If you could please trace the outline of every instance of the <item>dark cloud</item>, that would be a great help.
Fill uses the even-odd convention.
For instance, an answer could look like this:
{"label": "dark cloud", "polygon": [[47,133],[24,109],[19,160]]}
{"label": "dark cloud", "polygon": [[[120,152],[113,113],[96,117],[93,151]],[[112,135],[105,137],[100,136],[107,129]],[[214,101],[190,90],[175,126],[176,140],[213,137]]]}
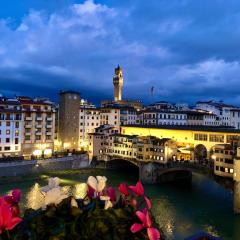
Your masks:
{"label": "dark cloud", "polygon": [[[124,93],[125,98],[139,98],[145,102],[163,99],[174,101],[186,101],[191,103],[201,99],[221,99],[238,104],[240,97],[238,91],[240,84],[240,50],[239,46],[240,36],[240,2],[236,0],[212,0],[195,1],[185,0],[159,0],[147,1],[143,0],[121,1],[112,0],[98,1],[89,0],[85,1],[52,1],[50,5],[45,1],[32,1],[28,0],[15,19],[15,12],[6,7],[7,16],[1,9],[0,32],[0,78],[1,92],[8,94],[40,95],[49,96],[57,100],[57,94],[60,89],[75,89],[81,91],[84,97],[96,102],[104,98],[112,98],[112,79],[114,67],[119,64],[123,67],[125,80]],[[151,97],[150,89],[153,85],[156,93]]]}

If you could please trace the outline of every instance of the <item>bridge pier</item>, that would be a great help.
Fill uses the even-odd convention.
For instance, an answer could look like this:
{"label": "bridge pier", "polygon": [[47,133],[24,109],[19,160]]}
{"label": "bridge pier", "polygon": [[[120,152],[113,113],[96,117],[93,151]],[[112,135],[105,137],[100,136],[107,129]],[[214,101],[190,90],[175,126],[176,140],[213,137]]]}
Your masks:
{"label": "bridge pier", "polygon": [[144,183],[152,184],[156,183],[157,177],[157,170],[156,166],[152,163],[140,163],[139,166],[139,180],[140,180]]}

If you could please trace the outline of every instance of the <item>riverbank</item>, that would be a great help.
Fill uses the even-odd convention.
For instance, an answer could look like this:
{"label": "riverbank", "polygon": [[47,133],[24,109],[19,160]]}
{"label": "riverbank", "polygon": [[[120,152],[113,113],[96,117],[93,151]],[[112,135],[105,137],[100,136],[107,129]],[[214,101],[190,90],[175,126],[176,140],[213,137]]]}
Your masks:
{"label": "riverbank", "polygon": [[88,155],[86,154],[80,154],[82,155],[77,155],[64,157],[60,158],[55,158],[36,160],[29,160],[12,162],[4,163],[0,163],[0,177],[17,177],[20,179],[21,176],[37,174],[40,174],[46,172],[58,170],[76,169],[80,169],[84,168],[89,167],[89,162]]}

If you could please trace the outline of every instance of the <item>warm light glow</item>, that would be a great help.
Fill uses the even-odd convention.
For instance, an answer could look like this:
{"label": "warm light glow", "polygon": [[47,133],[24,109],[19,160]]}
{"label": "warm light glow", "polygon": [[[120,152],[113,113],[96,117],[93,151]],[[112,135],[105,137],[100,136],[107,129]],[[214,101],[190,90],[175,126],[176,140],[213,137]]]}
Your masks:
{"label": "warm light glow", "polygon": [[33,153],[34,156],[41,156],[42,154],[42,150],[36,149],[38,150],[34,150]]}
{"label": "warm light glow", "polygon": [[215,160],[216,160],[216,156],[214,155],[212,155],[212,159]]}
{"label": "warm light glow", "polygon": [[83,141],[80,143],[80,147],[84,147],[88,145],[87,144],[85,141]]}
{"label": "warm light glow", "polygon": [[55,140],[54,143],[55,146],[60,146],[61,145],[61,141],[57,140]]}
{"label": "warm light glow", "polygon": [[63,146],[65,148],[69,148],[70,147],[70,143],[64,143]]}
{"label": "warm light glow", "polygon": [[45,149],[44,151],[44,155],[51,155],[52,153],[52,149]]}
{"label": "warm light glow", "polygon": [[187,143],[186,148],[190,148],[190,145],[188,144]]}
{"label": "warm light glow", "polygon": [[27,199],[26,204],[27,208],[38,209],[42,207],[44,203],[44,198],[42,194],[41,195],[40,187],[38,183],[35,183],[35,184],[27,194],[26,197],[26,201]]}

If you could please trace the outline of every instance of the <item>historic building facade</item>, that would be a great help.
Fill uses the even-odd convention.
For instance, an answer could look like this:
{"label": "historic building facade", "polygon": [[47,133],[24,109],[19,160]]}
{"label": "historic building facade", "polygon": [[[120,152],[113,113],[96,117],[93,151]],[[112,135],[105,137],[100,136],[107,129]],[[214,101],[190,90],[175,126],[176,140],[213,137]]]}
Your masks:
{"label": "historic building facade", "polygon": [[0,98],[0,157],[5,157],[9,156],[13,157],[20,156],[22,155],[21,150],[22,144],[22,140],[21,135],[22,137],[23,121],[21,107],[20,103],[15,99],[10,99]]}
{"label": "historic building facade", "polygon": [[77,150],[79,147],[79,132],[80,134],[79,127],[79,121],[80,113],[79,115],[80,103],[80,94],[79,92],[71,91],[63,91],[61,92],[60,93],[59,114],[59,135],[58,140],[59,138],[59,143],[63,149],[68,150]]}
{"label": "historic building facade", "polygon": [[113,78],[114,92],[114,101],[121,101],[122,99],[122,93],[123,81],[122,70],[119,65],[117,66],[119,67],[115,68],[115,74]]}
{"label": "historic building facade", "polygon": [[45,157],[50,156],[54,150],[55,128],[55,108],[52,102],[42,99],[32,99],[28,97],[19,97],[18,100],[21,105],[22,116],[23,120],[22,135],[22,152],[23,156],[27,157],[34,156],[40,156]]}

